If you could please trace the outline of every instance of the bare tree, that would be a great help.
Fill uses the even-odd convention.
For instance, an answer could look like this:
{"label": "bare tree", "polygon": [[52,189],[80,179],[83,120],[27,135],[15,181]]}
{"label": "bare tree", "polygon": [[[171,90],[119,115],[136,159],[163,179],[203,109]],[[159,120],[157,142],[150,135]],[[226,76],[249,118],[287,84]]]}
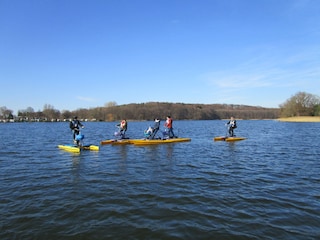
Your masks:
{"label": "bare tree", "polygon": [[63,110],[61,114],[61,115],[64,119],[68,119],[72,118],[72,112],[68,110]]}
{"label": "bare tree", "polygon": [[115,101],[111,101],[106,103],[105,103],[104,107],[110,107],[117,106],[117,103]]}
{"label": "bare tree", "polygon": [[281,116],[285,117],[298,116],[313,116],[317,113],[315,111],[320,103],[320,98],[317,96],[309,93],[303,92],[298,92],[290,98],[284,103],[280,105]]}
{"label": "bare tree", "polygon": [[44,107],[43,112],[44,116],[48,119],[47,120],[59,119],[61,114],[60,115],[60,111],[55,109],[54,108],[53,106],[49,104],[45,104]]}
{"label": "bare tree", "polygon": [[0,117],[2,117],[4,119],[13,119],[13,110],[7,109],[7,107],[3,106],[4,107],[0,107]]}

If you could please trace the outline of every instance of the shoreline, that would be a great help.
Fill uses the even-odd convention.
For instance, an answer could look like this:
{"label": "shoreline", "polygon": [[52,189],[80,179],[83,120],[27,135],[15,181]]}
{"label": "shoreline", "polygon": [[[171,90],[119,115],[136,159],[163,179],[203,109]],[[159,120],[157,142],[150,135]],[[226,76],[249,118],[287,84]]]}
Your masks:
{"label": "shoreline", "polygon": [[283,118],[279,118],[276,120],[283,122],[320,122],[320,116],[301,116],[297,117],[291,117]]}

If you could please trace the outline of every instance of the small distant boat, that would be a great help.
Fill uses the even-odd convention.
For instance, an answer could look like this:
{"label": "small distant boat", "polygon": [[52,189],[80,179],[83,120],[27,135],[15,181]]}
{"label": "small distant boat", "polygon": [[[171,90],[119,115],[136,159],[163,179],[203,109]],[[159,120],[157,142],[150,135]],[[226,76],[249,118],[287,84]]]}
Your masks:
{"label": "small distant boat", "polygon": [[99,146],[93,145],[82,145],[84,146],[71,145],[65,144],[67,145],[58,145],[58,148],[69,152],[76,153],[80,153],[81,149],[82,150],[99,151]]}
{"label": "small distant boat", "polygon": [[139,139],[131,140],[131,144],[132,143],[135,145],[147,145],[164,144],[169,143],[186,142],[191,141],[191,139],[189,138],[169,138],[167,139]]}
{"label": "small distant boat", "polygon": [[219,137],[214,137],[214,141],[228,141],[226,142],[239,141],[247,139],[244,137],[235,137],[221,136],[217,136]]}

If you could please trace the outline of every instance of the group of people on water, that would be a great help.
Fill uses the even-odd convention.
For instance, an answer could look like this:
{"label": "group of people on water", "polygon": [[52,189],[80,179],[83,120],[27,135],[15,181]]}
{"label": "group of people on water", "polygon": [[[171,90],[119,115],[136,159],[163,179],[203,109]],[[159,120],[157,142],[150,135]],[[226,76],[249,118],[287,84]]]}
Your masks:
{"label": "group of people on water", "polygon": [[[70,128],[73,132],[73,139],[75,144],[79,145],[79,142],[83,139],[83,135],[80,135],[80,128],[84,128],[84,126],[78,119],[76,115],[73,120],[70,123]],[[156,135],[158,132],[160,128],[160,119],[156,118],[155,120],[154,118],[154,125],[149,127],[148,129],[144,131],[144,133],[147,139],[155,139]],[[162,134],[168,138],[174,138],[178,137],[174,134],[173,129],[173,121],[171,117],[172,116],[167,116],[166,119],[164,126],[166,131]],[[119,136],[122,140],[126,138],[125,134],[128,128],[128,124],[126,119],[123,119],[120,123],[116,125],[119,129],[119,131],[115,135]],[[234,129],[238,127],[237,126],[236,121],[234,117],[231,117],[229,121],[225,124],[228,128],[229,137],[234,137]]]}
{"label": "group of people on water", "polygon": [[[156,118],[155,120],[154,118],[154,124],[152,128],[150,125],[148,129],[144,131],[144,133],[147,139],[155,139],[156,135],[158,132],[160,128],[160,119]],[[170,138],[174,138],[178,137],[174,134],[173,129],[173,121],[171,117],[172,116],[167,116],[166,118],[165,125],[164,123],[165,130],[163,133],[164,137]]]}
{"label": "group of people on water", "polygon": [[[72,121],[71,121],[69,126],[70,128],[73,132],[73,140],[75,144],[79,145],[79,142],[83,139],[83,135],[80,135],[80,128],[84,128],[84,126],[78,119],[76,115]],[[144,131],[146,138],[151,139],[155,139],[155,137],[160,128],[160,119],[156,118],[155,120],[154,118],[154,124],[152,128],[151,126],[146,130]],[[174,138],[176,137],[173,131],[173,124],[172,126],[173,121],[171,117],[172,116],[166,116],[166,121],[164,125],[166,129],[167,130],[163,133],[169,138]],[[124,139],[126,138],[125,134],[128,128],[128,124],[126,119],[123,119],[120,123],[116,125],[119,128],[119,132],[116,132],[115,135],[121,137],[119,138]]]}
{"label": "group of people on water", "polygon": [[[144,131],[144,133],[147,139],[155,139],[156,135],[158,132],[160,128],[160,120],[161,119],[158,118],[154,119],[154,125],[151,127],[150,125],[148,129]],[[167,116],[166,119],[166,121],[164,125],[166,130],[166,131],[162,133],[167,136],[169,138],[174,138],[176,137],[173,131],[172,123],[173,123],[171,116]],[[117,126],[119,128],[119,132],[115,134],[119,136],[120,136],[121,139],[126,139],[125,134],[127,130],[127,122],[126,120],[122,120]]]}

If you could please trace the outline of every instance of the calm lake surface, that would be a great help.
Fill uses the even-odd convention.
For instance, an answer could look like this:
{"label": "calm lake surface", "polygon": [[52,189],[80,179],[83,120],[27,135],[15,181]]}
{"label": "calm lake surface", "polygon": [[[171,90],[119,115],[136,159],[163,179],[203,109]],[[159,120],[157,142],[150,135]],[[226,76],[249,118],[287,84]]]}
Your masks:
{"label": "calm lake surface", "polygon": [[[77,155],[57,149],[57,145],[71,143],[72,134],[67,123],[14,123],[0,124],[1,143],[0,154],[0,239],[178,239],[320,239],[320,123],[288,123],[269,120],[263,121],[239,121],[235,134],[249,139],[233,143],[223,142],[214,142],[212,137],[226,135],[225,121],[216,121],[174,121],[174,130],[178,136],[192,138],[191,142],[139,147],[132,145],[115,146],[109,145],[100,146],[100,152],[84,151]],[[85,127],[82,132],[85,136],[85,143],[99,145],[101,140],[113,138],[116,123],[95,122],[84,122]],[[143,138],[143,131],[153,122],[129,122],[127,136],[131,138]]]}

